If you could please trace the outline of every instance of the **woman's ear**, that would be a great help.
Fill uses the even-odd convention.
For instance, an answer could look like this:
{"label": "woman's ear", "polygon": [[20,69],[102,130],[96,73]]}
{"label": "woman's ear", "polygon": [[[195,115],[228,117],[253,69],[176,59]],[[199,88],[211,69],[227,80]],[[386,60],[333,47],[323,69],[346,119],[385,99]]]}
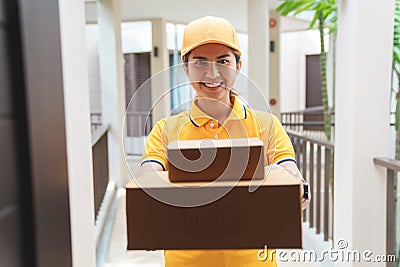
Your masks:
{"label": "woman's ear", "polygon": [[236,67],[237,71],[239,72],[241,70],[242,64],[243,63],[242,60],[240,60]]}

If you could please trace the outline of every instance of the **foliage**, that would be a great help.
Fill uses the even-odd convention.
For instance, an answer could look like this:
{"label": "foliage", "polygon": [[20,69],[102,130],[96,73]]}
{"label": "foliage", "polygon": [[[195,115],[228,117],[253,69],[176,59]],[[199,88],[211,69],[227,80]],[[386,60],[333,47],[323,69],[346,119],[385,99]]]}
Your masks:
{"label": "foliage", "polygon": [[[397,79],[397,85],[392,82],[392,92],[395,93],[396,104],[395,109],[395,117],[396,139],[396,159],[399,160],[400,158],[400,136],[399,138],[400,130],[400,100],[399,102],[400,96],[400,39],[400,0],[396,0],[395,5],[394,33],[393,42],[393,58],[392,67],[393,75],[395,75]],[[397,90],[393,89],[397,86]]]}
{"label": "foliage", "polygon": [[329,33],[337,33],[337,9],[336,0],[285,0],[276,10],[281,13],[282,16],[290,15],[295,16],[307,11],[311,11],[315,13],[309,27],[311,29],[316,27],[316,23],[320,18],[320,14],[322,14],[325,28],[329,30]]}
{"label": "foliage", "polygon": [[331,118],[329,114],[329,110],[327,88],[326,54],[324,46],[324,41],[325,29],[328,29],[329,33],[337,34],[337,9],[336,0],[286,0],[276,9],[283,16],[291,15],[295,16],[307,11],[313,12],[313,18],[309,26],[310,29],[316,27],[316,23],[318,22],[318,28],[320,35],[321,54],[320,57],[320,65],[321,83],[322,99],[324,110],[324,125],[326,138],[331,141]]}

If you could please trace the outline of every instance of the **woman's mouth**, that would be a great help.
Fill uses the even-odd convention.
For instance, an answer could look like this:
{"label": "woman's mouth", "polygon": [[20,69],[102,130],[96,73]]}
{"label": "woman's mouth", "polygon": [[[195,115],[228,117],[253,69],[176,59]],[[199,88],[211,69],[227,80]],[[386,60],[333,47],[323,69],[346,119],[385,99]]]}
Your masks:
{"label": "woman's mouth", "polygon": [[214,82],[210,82],[212,83],[208,82],[202,82],[201,85],[202,83],[205,87],[210,88],[215,88],[220,87],[225,83],[221,82],[216,83]]}

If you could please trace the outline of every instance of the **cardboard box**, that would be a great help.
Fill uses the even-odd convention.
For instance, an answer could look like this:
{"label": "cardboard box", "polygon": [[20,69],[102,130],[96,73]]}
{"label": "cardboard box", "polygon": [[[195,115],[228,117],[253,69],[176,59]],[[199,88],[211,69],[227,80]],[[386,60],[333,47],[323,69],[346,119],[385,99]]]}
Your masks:
{"label": "cardboard box", "polygon": [[213,140],[209,139],[195,140],[182,140],[171,142],[168,146],[167,152],[169,176],[170,181],[174,182],[183,180],[198,181],[230,180],[249,179],[264,179],[264,163],[263,142],[257,138],[237,138],[235,139],[229,139]]}
{"label": "cardboard box", "polygon": [[[203,182],[180,183],[174,184],[169,182],[167,172],[149,172],[126,186],[126,203],[128,246],[129,250],[189,249],[262,249],[266,245],[270,248],[302,248],[302,241],[300,197],[303,193],[299,181],[285,170],[281,168],[268,172],[264,180],[253,181],[243,180],[237,183],[229,181],[219,181],[208,184]],[[197,201],[200,196],[206,197],[228,192],[215,200],[199,206]],[[255,183],[261,185],[253,192],[249,193],[249,186]]]}

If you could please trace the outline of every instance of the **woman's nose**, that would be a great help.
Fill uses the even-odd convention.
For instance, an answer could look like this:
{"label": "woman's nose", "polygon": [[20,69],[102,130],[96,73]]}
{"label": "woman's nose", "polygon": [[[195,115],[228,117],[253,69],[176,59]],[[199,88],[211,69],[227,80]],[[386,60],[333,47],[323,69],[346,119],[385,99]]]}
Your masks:
{"label": "woman's nose", "polygon": [[219,76],[219,69],[216,62],[211,62],[208,64],[207,73],[206,72],[207,76],[207,77],[213,79]]}

